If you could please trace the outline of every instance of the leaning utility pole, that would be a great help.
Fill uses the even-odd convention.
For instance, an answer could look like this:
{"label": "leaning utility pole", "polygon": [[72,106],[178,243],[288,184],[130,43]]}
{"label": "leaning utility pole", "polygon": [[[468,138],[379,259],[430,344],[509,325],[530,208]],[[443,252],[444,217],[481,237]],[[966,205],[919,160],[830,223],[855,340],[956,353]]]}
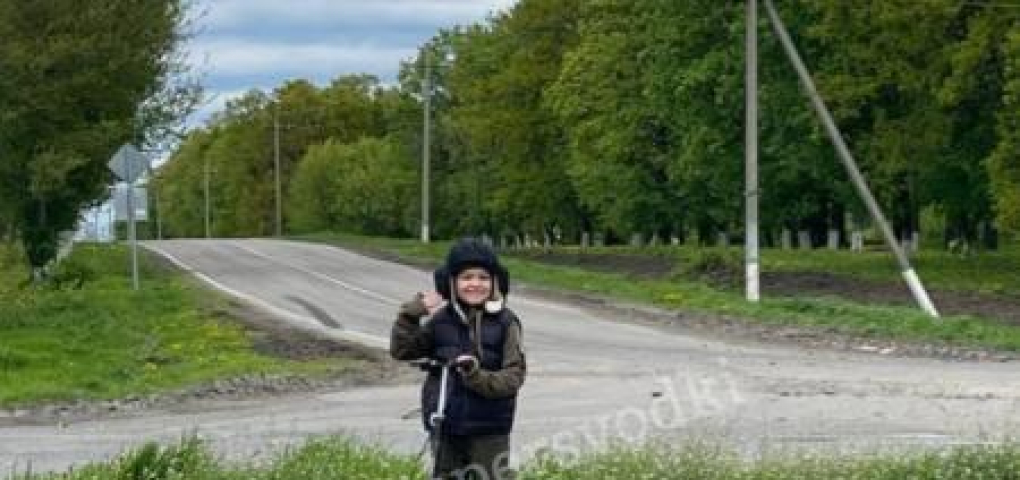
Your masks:
{"label": "leaning utility pole", "polygon": [[760,298],[759,213],[758,166],[758,59],[757,36],[758,17],[757,12],[757,0],[747,0],[745,95],[745,213],[746,217],[745,240],[746,295],[747,301],[758,302]]}
{"label": "leaning utility pole", "polygon": [[919,306],[932,317],[940,317],[919,278],[914,270],[862,175],[831,114],[820,95],[808,70],[801,58],[774,6],[773,0],[764,0],[772,28],[779,39],[786,54],[796,71],[839,156],[848,172],[857,191],[883,235],[884,239],[894,254],[901,269],[901,273]]}

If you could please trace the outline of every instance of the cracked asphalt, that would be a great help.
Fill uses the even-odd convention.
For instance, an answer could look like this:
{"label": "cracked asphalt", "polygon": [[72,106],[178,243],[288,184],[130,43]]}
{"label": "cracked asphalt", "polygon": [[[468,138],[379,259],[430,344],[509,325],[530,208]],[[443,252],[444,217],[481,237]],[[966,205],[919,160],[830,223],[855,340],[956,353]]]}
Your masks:
{"label": "cracked asphalt", "polygon": [[[530,373],[521,395],[514,439],[516,457],[522,460],[545,448],[567,455],[620,442],[706,440],[724,443],[749,455],[793,449],[853,452],[994,442],[1006,439],[1020,426],[1020,374],[1016,363],[968,362],[889,356],[733,341],[648,324],[626,314],[515,294],[512,284],[509,305],[522,319]],[[126,416],[66,424],[0,427],[0,472],[65,470],[76,465],[107,458],[148,440],[171,442],[193,433],[203,437],[226,459],[242,460],[266,455],[318,435],[347,434],[403,452],[418,452],[424,439],[417,416],[406,415],[418,402],[418,384],[404,384],[360,387],[255,400],[208,400]],[[398,304],[420,290],[430,288],[431,274],[319,244],[260,239],[256,240],[177,240],[146,243],[146,248],[165,256],[219,290],[238,297],[281,321],[322,335],[384,348]]]}

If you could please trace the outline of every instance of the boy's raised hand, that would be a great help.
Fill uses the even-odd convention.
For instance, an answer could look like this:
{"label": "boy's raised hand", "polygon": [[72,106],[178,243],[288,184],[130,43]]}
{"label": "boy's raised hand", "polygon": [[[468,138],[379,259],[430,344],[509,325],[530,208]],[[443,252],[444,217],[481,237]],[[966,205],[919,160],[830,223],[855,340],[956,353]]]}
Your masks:
{"label": "boy's raised hand", "polygon": [[420,296],[429,316],[433,315],[439,308],[442,305],[443,301],[442,297],[435,291],[428,291],[419,293]]}

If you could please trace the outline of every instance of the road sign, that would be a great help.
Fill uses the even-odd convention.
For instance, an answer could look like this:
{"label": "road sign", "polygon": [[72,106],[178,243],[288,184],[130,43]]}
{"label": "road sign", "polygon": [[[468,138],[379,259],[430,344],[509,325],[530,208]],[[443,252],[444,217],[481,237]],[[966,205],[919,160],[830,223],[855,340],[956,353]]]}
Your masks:
{"label": "road sign", "polygon": [[[148,160],[137,148],[130,144],[123,144],[108,163],[109,168],[120,178],[126,182],[129,187],[133,187],[134,184],[149,167]],[[129,240],[131,244],[132,276],[132,282],[134,290],[139,290],[139,280],[137,254],[137,242],[135,225],[136,221],[135,214],[135,194],[125,194]]]}
{"label": "road sign", "polygon": [[116,221],[129,221],[130,217],[127,204],[131,203],[134,209],[134,219],[137,221],[148,221],[148,212],[147,189],[143,186],[135,186],[131,189],[135,194],[129,203],[128,196],[128,187],[124,184],[118,184],[115,188],[113,198],[113,203]]}
{"label": "road sign", "polygon": [[148,159],[135,147],[130,144],[124,144],[118,150],[111,159],[107,166],[121,179],[129,183],[133,183],[148,169],[149,165]]}

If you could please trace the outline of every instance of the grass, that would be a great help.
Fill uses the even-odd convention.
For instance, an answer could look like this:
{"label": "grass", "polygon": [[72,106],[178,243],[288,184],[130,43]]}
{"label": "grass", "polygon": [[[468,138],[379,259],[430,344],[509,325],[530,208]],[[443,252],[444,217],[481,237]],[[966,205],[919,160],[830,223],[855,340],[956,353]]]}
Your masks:
{"label": "grass", "polygon": [[231,319],[218,318],[215,312],[226,300],[211,295],[182,273],[162,267],[141,255],[142,288],[137,293],[130,288],[128,253],[124,247],[81,244],[63,267],[65,271],[86,272],[93,278],[81,288],[34,288],[20,285],[28,274],[9,247],[0,252],[0,371],[0,406],[10,407],[47,401],[110,399],[161,392],[196,385],[218,379],[254,374],[279,375],[318,375],[352,367],[352,362],[343,359],[296,362],[259,355],[253,349],[253,342],[243,328]]}
{"label": "grass", "polygon": [[[994,446],[970,446],[900,455],[882,454],[835,457],[809,456],[786,456],[749,462],[721,449],[699,446],[651,446],[607,451],[578,459],[545,457],[522,466],[519,480],[565,480],[570,479],[613,480],[621,479],[774,480],[782,479],[885,480],[921,479],[987,480],[1020,478],[1020,446],[1006,444]],[[274,480],[391,479],[424,480],[420,463],[413,457],[396,454],[341,438],[326,438],[312,441],[302,447],[285,452],[261,465],[225,465],[200,441],[191,438],[170,446],[146,445],[110,462],[90,465],[68,473],[33,475],[29,474],[13,475],[10,480],[82,480],[105,479],[187,480]]]}
{"label": "grass", "polygon": [[[984,348],[1020,352],[1020,327],[1006,325],[996,320],[971,316],[946,316],[935,322],[916,308],[879,305],[867,305],[832,297],[766,298],[756,304],[745,302],[742,292],[716,288],[682,275],[675,275],[668,279],[639,279],[620,274],[595,272],[578,268],[546,264],[514,256],[503,256],[512,278],[535,285],[704,314],[717,315],[775,325],[804,326],[869,338],[934,343],[960,347]],[[1020,292],[1020,252],[1006,252],[977,262],[977,266],[964,268],[965,262],[944,254],[928,253],[922,256],[926,263],[941,266],[928,268],[936,283],[968,291],[1007,289]],[[847,252],[780,252],[766,251],[762,268],[795,271],[826,271],[850,275],[874,275],[876,279],[898,280],[894,265],[880,253],[855,254]],[[401,257],[439,263],[449,245],[443,241],[422,246],[418,241],[363,237],[344,234],[319,234],[297,238],[364,249],[394,253]],[[677,256],[682,264],[695,263],[715,254],[732,257],[738,251],[730,250],[658,247],[642,254]],[[592,253],[639,253],[629,248],[591,249]],[[888,274],[863,273],[886,270]]]}

